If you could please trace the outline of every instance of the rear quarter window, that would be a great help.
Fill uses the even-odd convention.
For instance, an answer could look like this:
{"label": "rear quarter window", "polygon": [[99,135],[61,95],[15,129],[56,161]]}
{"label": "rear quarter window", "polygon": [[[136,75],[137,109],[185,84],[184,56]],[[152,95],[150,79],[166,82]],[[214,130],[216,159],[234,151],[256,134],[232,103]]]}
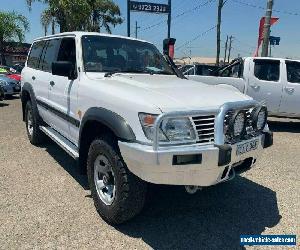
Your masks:
{"label": "rear quarter window", "polygon": [[30,53],[28,57],[27,64],[28,67],[35,69],[39,69],[40,58],[44,47],[45,42],[43,41],[38,41],[40,42],[35,42],[32,46]]}

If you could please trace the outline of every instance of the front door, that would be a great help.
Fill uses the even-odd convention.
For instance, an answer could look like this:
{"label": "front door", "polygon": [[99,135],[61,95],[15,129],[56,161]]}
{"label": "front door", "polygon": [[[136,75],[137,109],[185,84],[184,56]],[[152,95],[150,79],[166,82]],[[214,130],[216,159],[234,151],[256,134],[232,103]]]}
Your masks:
{"label": "front door", "polygon": [[[71,139],[70,132],[70,123],[74,123],[74,119],[72,119],[74,116],[71,111],[71,96],[74,97],[75,87],[77,88],[78,84],[77,79],[73,80],[69,80],[68,77],[60,76],[51,74],[51,77],[49,77],[49,102],[53,111],[51,115],[52,124],[55,129],[63,135],[69,139]],[[60,39],[60,44],[57,55],[56,61],[67,61],[72,62],[76,70],[76,51],[75,38],[71,37],[67,37]],[[74,104],[74,100],[72,100],[73,106]]]}
{"label": "front door", "polygon": [[282,101],[280,107],[280,113],[284,115],[291,116],[295,116],[300,117],[300,62],[296,61],[291,61],[287,60],[284,68],[283,72],[286,72],[285,77],[286,75],[286,79],[285,84],[283,90],[283,94]]}
{"label": "front door", "polygon": [[246,93],[253,98],[258,101],[266,105],[270,114],[278,114],[282,95],[284,79],[283,74],[280,74],[282,66],[280,60],[260,59],[253,59],[253,61],[250,61],[250,74]]}

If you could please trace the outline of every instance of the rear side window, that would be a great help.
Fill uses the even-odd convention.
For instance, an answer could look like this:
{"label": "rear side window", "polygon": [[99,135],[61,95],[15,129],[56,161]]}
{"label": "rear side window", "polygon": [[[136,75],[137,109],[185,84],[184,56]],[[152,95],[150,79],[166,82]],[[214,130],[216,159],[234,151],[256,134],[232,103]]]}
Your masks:
{"label": "rear side window", "polygon": [[300,83],[300,62],[292,61],[286,61],[287,77],[288,82],[293,83]]}
{"label": "rear side window", "polygon": [[40,42],[35,42],[32,46],[27,62],[27,66],[34,69],[39,69],[39,65],[40,59],[44,46],[45,42],[43,41],[38,41]]}
{"label": "rear side window", "polygon": [[52,72],[52,62],[56,61],[58,50],[60,44],[60,40],[58,39],[52,39],[54,40],[49,40],[45,46],[44,53],[41,60],[40,61],[40,69],[47,72]]}
{"label": "rear side window", "polygon": [[280,61],[274,60],[255,60],[254,63],[255,63],[254,70],[254,76],[260,80],[269,81],[279,81],[280,71]]}

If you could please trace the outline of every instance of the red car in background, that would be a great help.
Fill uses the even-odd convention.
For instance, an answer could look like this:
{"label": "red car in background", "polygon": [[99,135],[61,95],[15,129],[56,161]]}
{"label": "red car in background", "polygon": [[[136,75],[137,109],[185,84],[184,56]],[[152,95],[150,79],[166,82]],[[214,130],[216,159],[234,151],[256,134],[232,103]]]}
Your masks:
{"label": "red car in background", "polygon": [[21,81],[21,74],[13,73],[10,74],[9,72],[6,76],[19,82]]}
{"label": "red car in background", "polygon": [[0,74],[15,80],[19,82],[20,82],[21,78],[21,74],[19,73],[13,68],[6,66],[0,66]]}

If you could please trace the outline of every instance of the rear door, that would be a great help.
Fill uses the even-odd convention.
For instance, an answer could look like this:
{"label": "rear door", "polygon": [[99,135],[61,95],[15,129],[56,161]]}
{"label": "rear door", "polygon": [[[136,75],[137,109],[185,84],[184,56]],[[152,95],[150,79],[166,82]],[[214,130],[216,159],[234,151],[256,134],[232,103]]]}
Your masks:
{"label": "rear door", "polygon": [[298,61],[294,61],[286,60],[283,69],[283,73],[285,77],[285,82],[283,90],[282,101],[280,107],[280,113],[285,114],[288,116],[300,116],[300,62]]}
{"label": "rear door", "polygon": [[50,111],[49,107],[51,107],[51,103],[49,94],[50,88],[50,83],[53,76],[52,75],[52,63],[55,59],[56,60],[60,43],[60,39],[50,39],[45,42],[43,53],[41,57],[39,66],[40,70],[38,79],[39,85],[43,86],[45,93],[44,97],[39,97],[38,100],[39,108],[46,111],[46,115],[43,117],[44,121],[52,126],[54,126],[53,121],[53,115]]}
{"label": "rear door", "polygon": [[[29,83],[33,88],[35,96],[37,100],[43,100],[47,103],[48,97],[48,84],[42,81],[43,73],[40,68],[42,55],[45,47],[46,42],[44,41],[36,41],[38,42],[34,42],[30,51],[26,65],[22,72],[22,83]],[[44,120],[47,115],[47,113],[45,109],[44,109],[39,105],[38,104],[39,113]]]}
{"label": "rear door", "polygon": [[256,100],[265,104],[271,114],[277,114],[279,111],[280,104],[282,96],[283,86],[284,81],[283,76],[280,72],[282,67],[280,60],[260,59],[252,59],[250,62],[250,72],[248,84],[247,89],[247,95],[251,96]]}

